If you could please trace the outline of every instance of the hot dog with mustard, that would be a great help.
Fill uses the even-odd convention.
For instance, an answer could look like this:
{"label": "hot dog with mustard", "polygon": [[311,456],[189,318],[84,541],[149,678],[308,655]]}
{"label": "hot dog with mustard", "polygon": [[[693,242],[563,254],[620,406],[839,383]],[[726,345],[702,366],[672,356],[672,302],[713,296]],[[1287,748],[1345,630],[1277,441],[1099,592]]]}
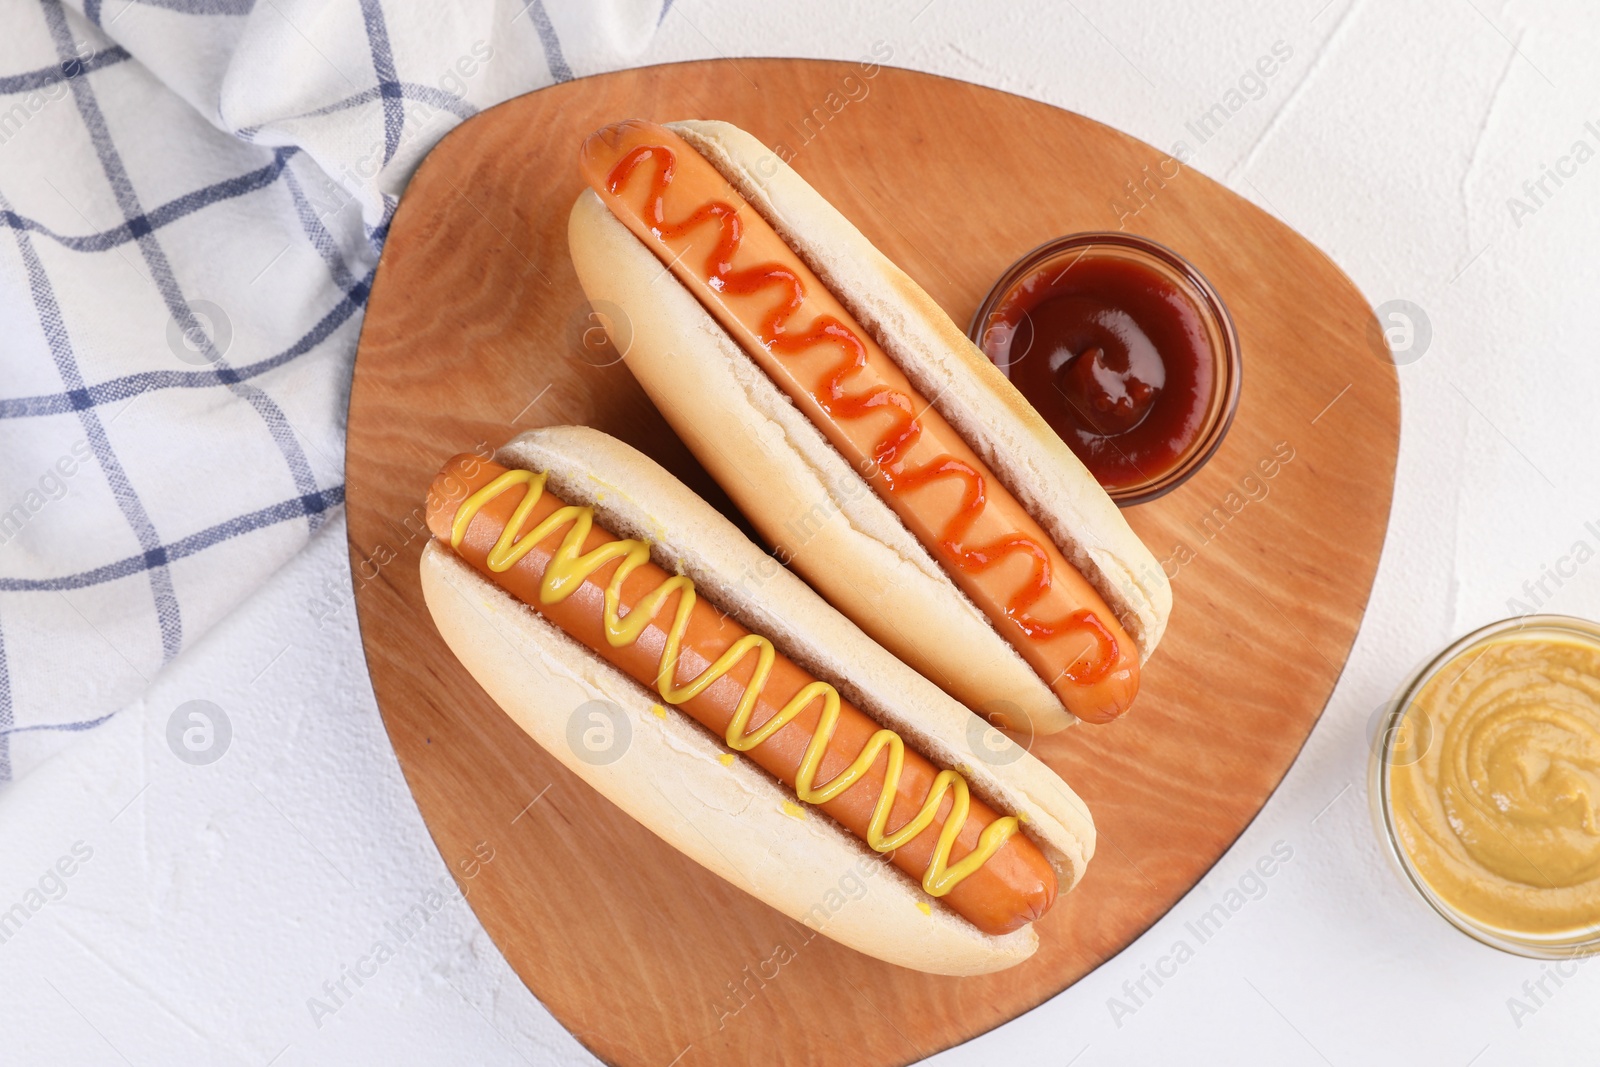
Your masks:
{"label": "hot dog with mustard", "polygon": [[[995,762],[992,748],[973,749],[971,715],[868,640],[786,571],[749,594],[734,584],[761,552],[707,505],[647,458],[594,430],[568,427],[536,431],[511,443],[492,461],[461,455],[444,464],[428,493],[428,524],[435,537],[423,555],[423,588],[440,632],[480,682],[533,737],[658,835],[803,923],[817,910],[800,906],[871,848],[893,865],[849,922],[831,916],[820,930],[878,958],[943,973],[975,973],[1013,964],[1033,950],[1032,924],[1077,879],[1092,850],[1093,828],[1081,803],[1047,768],[1022,751]],[[596,693],[634,719],[631,747],[653,748],[624,772],[586,761],[560,738],[570,712]],[[737,783],[743,804],[705,803]],[[571,694],[556,697],[563,676]]]}

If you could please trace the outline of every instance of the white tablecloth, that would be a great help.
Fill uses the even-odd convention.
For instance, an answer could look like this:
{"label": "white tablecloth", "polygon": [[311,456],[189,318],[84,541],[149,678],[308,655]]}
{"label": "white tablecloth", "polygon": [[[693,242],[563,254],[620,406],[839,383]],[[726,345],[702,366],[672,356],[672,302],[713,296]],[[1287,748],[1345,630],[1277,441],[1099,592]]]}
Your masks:
{"label": "white tablecloth", "polygon": [[[563,55],[571,74],[631,62],[770,53],[855,58],[884,41],[899,64],[1027,94],[1092,116],[1167,149],[1186,141],[1197,166],[1306,233],[1347,270],[1374,304],[1409,301],[1413,344],[1402,372],[1404,434],[1389,536],[1365,623],[1325,717],[1263,813],[1197,889],[1133,946],[1051,1003],[937,1062],[1122,1063],[1184,1058],[1203,1063],[1591,1063],[1600,1044],[1600,967],[1567,975],[1472,944],[1421,909],[1385,865],[1368,818],[1364,781],[1370,716],[1416,660],[1469,627],[1530,608],[1600,617],[1599,360],[1593,248],[1600,242],[1599,18],[1575,0],[1533,10],[1466,0],[1424,6],[1352,2],[1127,4],[1030,0],[1004,15],[973,0],[911,0],[871,10],[840,1],[764,14],[724,0],[677,0],[654,31],[618,16],[613,45]],[[366,679],[349,593],[342,511],[332,499],[281,571],[167,665],[135,704],[51,756],[0,795],[0,915],[21,913],[0,932],[0,1063],[593,1063],[523,988],[452,890],[445,864],[430,842],[391,754]],[[522,38],[487,36],[529,87],[555,76],[539,25]],[[148,6],[111,0],[98,17],[153,40],[172,33],[174,0]],[[249,18],[343,25],[367,44],[362,18],[267,0]],[[1232,889],[1248,901],[1202,943],[1188,926]],[[306,452],[320,494],[338,484],[336,438]],[[256,270],[279,249],[230,232],[214,240]],[[14,194],[26,130],[0,147],[0,193]],[[553,2],[534,6],[558,39],[582,14]],[[333,374],[297,393],[336,411],[343,389]],[[209,58],[169,78],[199,101]],[[352,971],[383,937],[397,949],[357,982]],[[88,224],[64,209],[58,233],[102,232],[123,221]],[[13,423],[5,448],[56,456]],[[431,919],[402,939],[395,925],[419,903]],[[385,190],[360,210],[365,224],[382,226]],[[182,744],[204,713],[212,747]],[[1247,872],[1276,851],[1274,875],[1257,883]],[[485,26],[524,11],[516,4],[484,13]],[[156,106],[121,96],[107,107]]]}

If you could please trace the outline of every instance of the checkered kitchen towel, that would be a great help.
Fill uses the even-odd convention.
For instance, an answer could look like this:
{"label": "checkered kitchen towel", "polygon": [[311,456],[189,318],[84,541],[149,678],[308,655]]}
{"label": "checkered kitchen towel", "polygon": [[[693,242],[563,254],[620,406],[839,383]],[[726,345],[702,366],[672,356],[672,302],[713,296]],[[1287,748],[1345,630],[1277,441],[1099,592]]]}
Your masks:
{"label": "checkered kitchen towel", "polygon": [[646,46],[671,0],[449,0],[83,0],[81,9],[53,0],[0,0],[0,230],[0,398],[0,782],[9,781],[66,741],[136,699],[152,677],[302,547],[343,501],[343,418],[359,322],[396,199],[422,156],[451,126],[485,106],[555,81],[628,64]]}

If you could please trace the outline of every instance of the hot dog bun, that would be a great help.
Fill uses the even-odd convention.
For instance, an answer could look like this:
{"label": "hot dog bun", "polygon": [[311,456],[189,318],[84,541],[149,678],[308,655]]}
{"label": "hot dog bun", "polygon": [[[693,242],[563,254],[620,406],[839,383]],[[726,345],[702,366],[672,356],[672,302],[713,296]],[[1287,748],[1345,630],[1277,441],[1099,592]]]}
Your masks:
{"label": "hot dog bun", "polygon": [[[955,975],[986,973],[1014,965],[1033,953],[1038,939],[1031,927],[991,936],[928,898],[918,885],[814,808],[795,819],[792,794],[747,760],[721,761],[726,749],[719,739],[676,711],[652,713],[660,699],[487,579],[437,540],[424,549],[421,570],[425,600],[444,640],[493,699],[536,741],[628,814],[697,862],[799,922],[875,958],[924,971]],[[935,762],[963,773],[975,797],[1024,819],[1024,833],[1050,860],[1062,892],[1076,884],[1094,850],[1094,828],[1082,802],[1048,767],[975,721],[969,712],[885,651],[743,536],[732,524],[643,454],[591,428],[561,427],[525,433],[495,456],[507,466],[550,471],[550,488],[571,503],[591,506],[609,530],[652,540],[652,557],[663,568],[689,575],[704,594],[743,625],[770,636],[780,651],[838,687],[842,694]],[[582,760],[566,738],[573,710],[592,700],[611,701],[628,717],[632,741],[617,761],[598,765]],[[839,882],[851,871],[872,871],[861,899],[842,897]]]}
{"label": "hot dog bun", "polygon": [[[577,273],[592,303],[619,307],[629,320],[627,364],[676,430],[776,551],[831,601],[892,651],[974,709],[1047,734],[1074,722],[1059,698],[809,419],[592,191],[582,194],[569,219],[569,242]],[[671,123],[776,230],[964,438],[1108,604],[1146,659],[1157,645],[1170,611],[1171,589],[1161,568],[1081,462],[929,297],[791,169],[751,136],[724,122]]]}

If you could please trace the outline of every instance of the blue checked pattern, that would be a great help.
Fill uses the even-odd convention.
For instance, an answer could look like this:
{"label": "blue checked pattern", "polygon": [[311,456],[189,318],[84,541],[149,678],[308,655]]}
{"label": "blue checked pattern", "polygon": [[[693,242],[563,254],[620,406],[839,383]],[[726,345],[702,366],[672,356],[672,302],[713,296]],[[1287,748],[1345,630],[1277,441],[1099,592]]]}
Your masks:
{"label": "blue checked pattern", "polygon": [[441,9],[369,0],[275,0],[261,13],[251,0],[0,0],[0,322],[0,773],[1,784],[138,698],[149,679],[318,533],[342,502],[343,409],[361,314],[401,188],[429,146],[481,106],[627,58],[598,27],[646,14],[656,26],[672,1],[611,0],[618,12],[554,9],[537,0],[508,12],[487,2]]}

